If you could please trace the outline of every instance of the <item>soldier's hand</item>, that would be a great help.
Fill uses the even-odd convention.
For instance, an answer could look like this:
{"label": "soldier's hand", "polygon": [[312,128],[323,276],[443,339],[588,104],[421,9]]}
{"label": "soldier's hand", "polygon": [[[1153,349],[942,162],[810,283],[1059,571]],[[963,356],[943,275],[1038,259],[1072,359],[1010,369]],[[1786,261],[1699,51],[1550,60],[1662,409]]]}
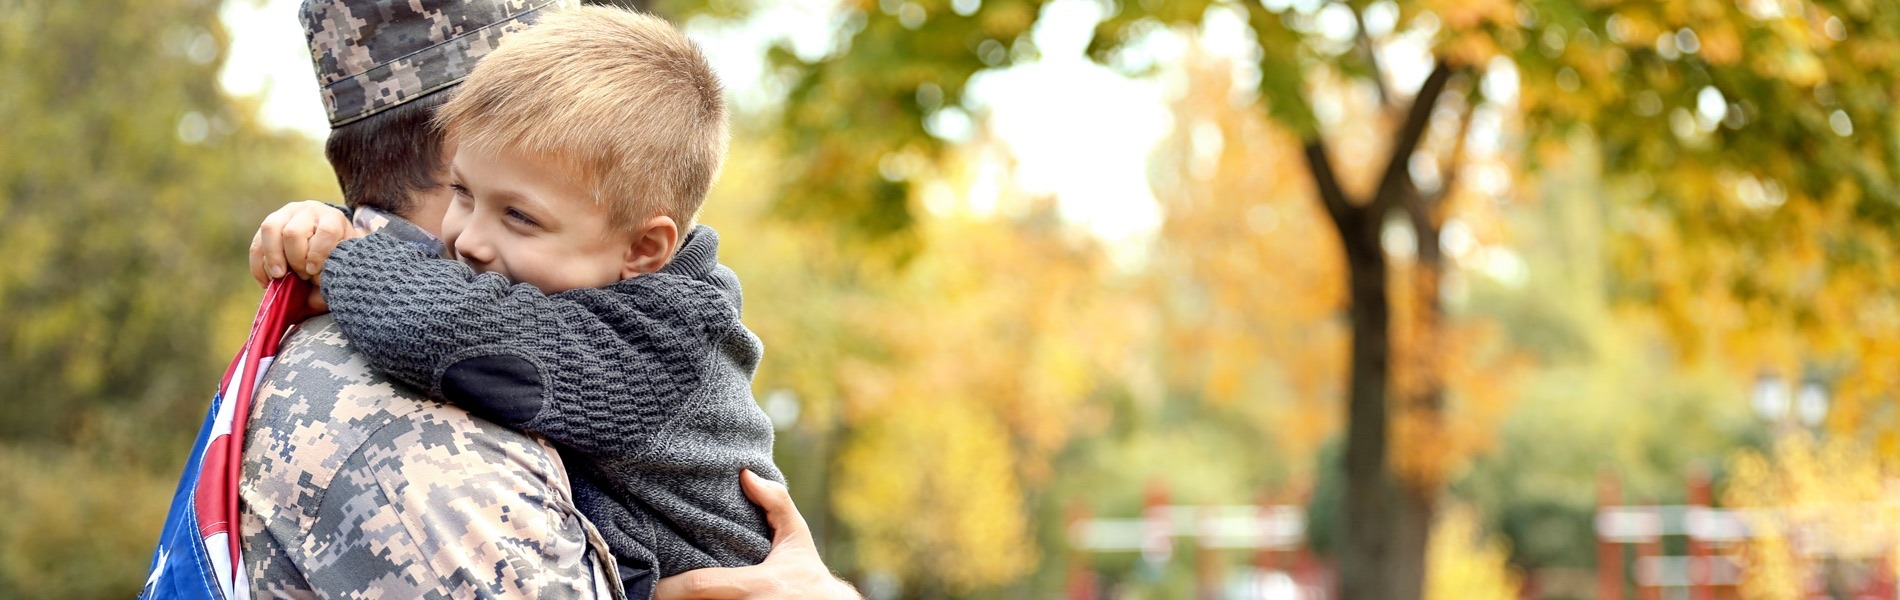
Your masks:
{"label": "soldier's hand", "polygon": [[339,242],[356,234],[347,216],[332,206],[312,200],[289,203],[265,218],[253,239],[249,251],[249,263],[254,278],[262,285],[272,279],[293,273],[318,283],[323,263]]}
{"label": "soldier's hand", "polygon": [[787,488],[746,471],[741,476],[742,486],[747,496],[766,511],[767,518],[774,531],[773,547],[766,560],[759,565],[735,568],[710,568],[691,571],[659,580],[654,591],[654,600],[777,600],[786,599],[835,600],[858,600],[862,598],[852,586],[834,576],[820,559],[807,524],[792,501]]}

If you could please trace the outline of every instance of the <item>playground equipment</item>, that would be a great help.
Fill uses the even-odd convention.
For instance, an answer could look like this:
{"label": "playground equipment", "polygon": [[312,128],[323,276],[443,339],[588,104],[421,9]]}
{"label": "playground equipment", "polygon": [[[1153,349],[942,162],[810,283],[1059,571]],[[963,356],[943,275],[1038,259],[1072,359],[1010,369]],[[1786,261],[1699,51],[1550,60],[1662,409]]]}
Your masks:
{"label": "playground equipment", "polygon": [[[1281,503],[1266,495],[1256,505],[1171,505],[1165,487],[1150,485],[1141,516],[1130,518],[1092,518],[1080,504],[1070,510],[1067,527],[1070,551],[1066,597],[1070,600],[1096,600],[1102,596],[1102,583],[1092,567],[1092,555],[1099,553],[1139,553],[1140,560],[1157,569],[1175,560],[1177,546],[1184,544],[1195,549],[1189,554],[1195,579],[1195,598],[1202,600],[1327,600],[1332,586],[1332,571],[1307,552],[1305,502]],[[1252,551],[1255,556],[1249,569],[1223,582],[1220,564],[1211,558],[1219,551]]]}
{"label": "playground equipment", "polygon": [[[1618,478],[1608,469],[1599,475],[1597,512],[1595,526],[1598,550],[1597,596],[1598,600],[1623,600],[1627,586],[1634,589],[1637,600],[1661,600],[1666,597],[1693,600],[1723,600],[1742,597],[1739,589],[1748,567],[1742,555],[1753,536],[1749,522],[1786,516],[1772,511],[1744,511],[1712,508],[1710,478],[1706,469],[1698,466],[1689,469],[1686,505],[1624,505]],[[1896,599],[1896,586],[1891,560],[1883,556],[1871,561],[1836,554],[1824,540],[1808,539],[1797,545],[1806,558],[1854,564],[1856,573],[1845,581],[1827,581],[1817,572],[1810,581],[1801,582],[1800,598],[1832,598],[1841,593],[1855,599]],[[1665,539],[1680,538],[1685,555],[1664,555]],[[1626,578],[1625,563],[1631,548],[1635,553],[1630,576]]]}

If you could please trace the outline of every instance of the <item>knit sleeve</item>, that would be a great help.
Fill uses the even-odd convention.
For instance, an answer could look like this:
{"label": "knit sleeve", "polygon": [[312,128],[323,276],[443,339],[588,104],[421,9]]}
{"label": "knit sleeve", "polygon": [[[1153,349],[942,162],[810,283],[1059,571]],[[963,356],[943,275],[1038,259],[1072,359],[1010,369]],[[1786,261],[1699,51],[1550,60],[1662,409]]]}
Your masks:
{"label": "knit sleeve", "polygon": [[[633,357],[616,329],[578,303],[546,295],[530,285],[512,285],[498,274],[479,274],[457,262],[433,258],[381,234],[340,243],[325,266],[321,290],[345,336],[379,371],[509,427],[543,435],[555,442],[590,454],[625,452],[627,441],[661,425],[666,411],[639,397],[604,398],[589,391],[624,389],[640,372],[622,367],[630,360],[673,361],[679,357],[650,352]],[[615,321],[640,320],[639,315],[615,315]]]}

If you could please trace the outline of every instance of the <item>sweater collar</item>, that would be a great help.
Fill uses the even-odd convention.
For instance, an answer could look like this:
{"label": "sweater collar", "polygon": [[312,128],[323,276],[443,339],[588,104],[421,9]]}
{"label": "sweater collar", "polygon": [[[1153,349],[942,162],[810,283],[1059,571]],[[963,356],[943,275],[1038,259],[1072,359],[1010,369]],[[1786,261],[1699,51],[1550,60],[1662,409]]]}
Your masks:
{"label": "sweater collar", "polygon": [[705,225],[697,225],[687,236],[680,249],[669,263],[660,269],[659,273],[673,274],[693,279],[702,279],[718,266],[718,235],[714,229]]}

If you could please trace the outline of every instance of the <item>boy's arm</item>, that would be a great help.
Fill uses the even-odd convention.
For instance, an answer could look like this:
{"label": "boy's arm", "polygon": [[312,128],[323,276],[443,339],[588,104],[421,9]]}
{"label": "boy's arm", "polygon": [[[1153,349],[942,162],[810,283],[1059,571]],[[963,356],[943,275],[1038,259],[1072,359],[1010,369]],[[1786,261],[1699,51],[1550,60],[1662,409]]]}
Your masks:
{"label": "boy's arm", "polygon": [[[501,275],[479,274],[461,263],[433,258],[386,235],[379,234],[339,244],[326,267],[321,289],[346,337],[376,368],[397,379],[508,426],[548,436],[552,440],[590,454],[625,452],[614,447],[647,432],[630,430],[659,424],[665,415],[651,402],[612,405],[581,398],[585,391],[621,387],[638,370],[626,368],[630,361],[675,361],[661,348],[643,353],[621,341],[614,329],[576,302],[550,297],[527,285],[510,285]],[[637,314],[616,316],[619,320],[650,321]]]}

